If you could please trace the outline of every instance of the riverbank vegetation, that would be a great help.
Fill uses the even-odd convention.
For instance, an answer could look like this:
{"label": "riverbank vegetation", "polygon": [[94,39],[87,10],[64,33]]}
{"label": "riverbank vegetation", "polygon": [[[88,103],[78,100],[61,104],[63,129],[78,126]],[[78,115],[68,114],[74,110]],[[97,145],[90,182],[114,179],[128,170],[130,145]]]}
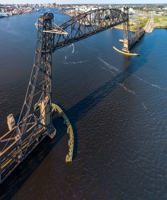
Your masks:
{"label": "riverbank vegetation", "polygon": [[[146,24],[148,20],[148,18],[146,17],[136,17],[138,18],[130,19],[129,22],[129,30],[132,31],[136,32],[137,31],[142,28],[144,28],[144,27]],[[119,25],[113,28],[124,30],[123,29],[123,24]]]}
{"label": "riverbank vegetation", "polygon": [[160,28],[164,28],[167,29],[167,16],[166,15],[164,16],[154,16],[154,28],[156,29]]}

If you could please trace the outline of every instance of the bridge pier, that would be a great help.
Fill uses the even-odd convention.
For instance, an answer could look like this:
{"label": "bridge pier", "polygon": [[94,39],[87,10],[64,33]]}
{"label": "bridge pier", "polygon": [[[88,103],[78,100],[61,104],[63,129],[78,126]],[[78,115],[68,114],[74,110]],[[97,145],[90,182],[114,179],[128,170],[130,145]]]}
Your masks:
{"label": "bridge pier", "polygon": [[127,38],[123,40],[123,47],[122,51],[127,53],[131,52],[129,50],[129,43],[128,45],[129,41]]}

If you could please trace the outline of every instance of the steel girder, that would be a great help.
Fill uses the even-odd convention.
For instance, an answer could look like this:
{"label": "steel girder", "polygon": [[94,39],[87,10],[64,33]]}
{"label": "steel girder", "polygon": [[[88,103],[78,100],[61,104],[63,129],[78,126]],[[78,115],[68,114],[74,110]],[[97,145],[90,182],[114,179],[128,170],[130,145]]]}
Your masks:
{"label": "steel girder", "polygon": [[68,35],[56,34],[54,40],[54,44],[51,51],[55,51],[55,50],[83,39],[87,37],[91,36],[97,33],[105,30],[120,24],[129,21],[128,14],[123,12],[120,10],[116,9],[112,9],[106,8],[107,9],[92,10],[79,15],[72,18],[64,23],[63,23],[58,26],[68,33]]}

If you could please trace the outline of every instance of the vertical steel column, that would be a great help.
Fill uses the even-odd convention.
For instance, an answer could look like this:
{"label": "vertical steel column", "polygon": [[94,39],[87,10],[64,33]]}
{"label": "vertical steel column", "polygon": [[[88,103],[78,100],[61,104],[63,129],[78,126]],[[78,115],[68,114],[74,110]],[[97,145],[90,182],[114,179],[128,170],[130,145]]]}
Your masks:
{"label": "vertical steel column", "polygon": [[43,38],[42,51],[41,56],[43,61],[42,64],[43,65],[42,72],[42,98],[40,111],[41,117],[41,123],[47,127],[47,131],[48,135],[52,138],[55,136],[56,132],[52,124],[52,90],[51,86],[52,78],[52,48],[54,40],[54,35],[48,32],[53,28],[53,14],[49,13],[47,13],[43,18]]}
{"label": "vertical steel column", "polygon": [[[52,19],[50,19],[46,18],[45,20],[44,18],[44,27],[42,52],[43,67],[42,74],[42,84],[43,96],[43,100],[42,104],[44,108],[42,110],[41,108],[41,113],[43,116],[43,117],[42,121],[44,125],[48,126],[49,130],[48,129],[48,133],[52,138],[52,132],[55,132],[55,130],[52,125],[52,90],[51,86],[52,78],[52,54],[53,38],[53,34],[49,33],[49,29],[50,30],[53,28]],[[42,106],[41,107],[42,109]]]}
{"label": "vertical steel column", "polygon": [[[18,122],[18,131],[21,139],[26,133],[28,129],[32,126],[34,127],[32,131],[36,132],[43,125],[47,130],[47,135],[52,134],[55,130],[52,125],[52,117],[51,113],[52,109],[52,100],[51,102],[52,94],[51,86],[52,72],[52,54],[53,38],[53,34],[49,33],[49,30],[51,30],[53,25],[52,20],[53,22],[53,14],[49,13],[45,13],[40,17],[38,18],[37,27],[38,31],[36,48],[33,68],[31,74],[27,91],[25,99],[20,115]],[[40,114],[36,107],[40,106]]]}
{"label": "vertical steel column", "polygon": [[130,53],[129,52],[129,8],[128,7],[124,7],[124,12],[125,12],[127,16],[127,20],[128,21],[124,22],[123,27],[123,41],[124,39],[123,47],[122,51]]}

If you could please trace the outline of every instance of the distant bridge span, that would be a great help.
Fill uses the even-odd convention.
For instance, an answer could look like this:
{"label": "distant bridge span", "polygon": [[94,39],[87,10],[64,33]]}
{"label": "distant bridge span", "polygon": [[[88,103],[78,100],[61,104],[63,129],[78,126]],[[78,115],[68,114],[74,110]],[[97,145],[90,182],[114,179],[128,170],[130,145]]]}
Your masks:
{"label": "distant bridge span", "polygon": [[87,37],[91,36],[105,30],[120,24],[123,23],[127,22],[129,20],[128,15],[128,14],[117,9],[111,9],[108,8],[104,9],[92,10],[79,15],[71,18],[71,19],[61,24],[57,27],[58,30],[62,29],[68,33],[68,35],[61,34],[57,33],[55,36],[54,40],[54,44],[52,50],[54,51],[65,46],[83,39]]}

